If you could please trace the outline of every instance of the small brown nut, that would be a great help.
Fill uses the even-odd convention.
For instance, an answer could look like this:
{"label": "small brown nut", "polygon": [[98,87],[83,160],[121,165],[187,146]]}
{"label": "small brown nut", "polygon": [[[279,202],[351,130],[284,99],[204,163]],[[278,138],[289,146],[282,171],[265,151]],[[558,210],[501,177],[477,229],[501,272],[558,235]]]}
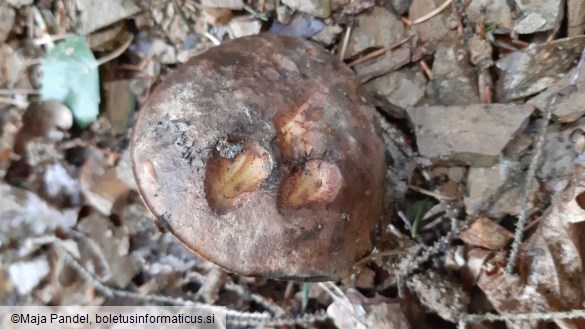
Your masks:
{"label": "small brown nut", "polygon": [[73,126],[73,117],[71,111],[64,105],[58,101],[53,99],[46,99],[48,100],[36,101],[31,102],[22,116],[22,121],[23,125],[19,131],[14,148],[14,153],[24,157],[26,149],[26,145],[32,138],[41,138],[50,141],[60,141],[66,136],[66,132]]}
{"label": "small brown nut", "polygon": [[383,145],[374,118],[374,109],[365,90],[349,69],[335,57],[320,47],[305,40],[268,34],[262,34],[229,41],[193,58],[166,78],[152,94],[140,113],[132,140],[134,172],[140,192],[149,209],[166,228],[187,246],[202,256],[229,270],[240,274],[304,280],[330,280],[345,277],[356,262],[372,250],[377,225],[383,215],[385,162]]}

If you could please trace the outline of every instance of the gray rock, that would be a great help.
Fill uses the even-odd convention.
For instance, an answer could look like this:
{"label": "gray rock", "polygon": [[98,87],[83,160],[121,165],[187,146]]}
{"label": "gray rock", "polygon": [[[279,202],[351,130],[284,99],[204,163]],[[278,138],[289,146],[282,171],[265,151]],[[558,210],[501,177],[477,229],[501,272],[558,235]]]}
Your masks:
{"label": "gray rock", "polygon": [[470,62],[474,65],[480,70],[486,69],[494,64],[492,58],[492,47],[490,41],[486,39],[481,38],[477,33],[468,40],[468,47],[470,55]]}
{"label": "gray rock", "polygon": [[396,14],[401,15],[405,14],[408,10],[411,4],[412,0],[389,0],[387,2],[392,9],[393,9]]}
{"label": "gray rock", "polygon": [[[491,199],[496,198],[493,206],[487,210],[487,215],[494,218],[500,218],[506,215],[518,215],[521,209],[521,190],[525,183],[521,182],[514,187],[509,188],[502,193],[501,189],[507,184],[511,176],[512,171],[517,171],[521,167],[518,162],[503,161],[498,164],[488,168],[470,168],[467,179],[467,192],[464,198],[464,203],[466,207],[466,213],[470,215],[477,215],[486,206]],[[534,180],[529,190],[528,209],[533,206],[534,196],[538,188],[538,183]]]}
{"label": "gray rock", "polygon": [[331,12],[331,0],[282,0],[282,2],[294,10],[307,13],[318,17],[325,18],[330,16]]}
{"label": "gray rock", "polygon": [[464,106],[449,106],[415,107],[407,109],[408,116],[415,130],[418,148],[421,155],[439,163],[462,163],[474,166],[491,166],[496,163],[499,154],[529,116],[535,109],[530,105],[496,104],[485,105],[479,104]]}
{"label": "gray rock", "polygon": [[557,120],[563,123],[573,122],[579,120],[585,113],[585,75],[581,74],[576,87],[574,90],[568,90],[576,70],[577,69],[572,69],[567,75],[551,86],[528,101],[528,103],[532,104],[541,111],[544,111],[547,105],[548,98],[557,93],[557,98],[552,110],[553,117]]}
{"label": "gray rock", "polygon": [[433,75],[428,96],[433,105],[463,105],[479,103],[479,95],[477,87],[477,76],[475,70],[470,64],[466,50],[462,47],[457,39],[451,39],[449,41],[444,42],[439,45],[436,52],[432,70]]}
{"label": "gray rock", "polygon": [[516,1],[520,14],[515,23],[514,30],[520,34],[531,34],[537,32],[550,30],[554,28],[561,17],[562,9],[561,11],[563,0],[524,0],[522,1]]}
{"label": "gray rock", "polygon": [[503,102],[532,95],[545,89],[561,78],[563,74],[569,70],[574,64],[585,46],[585,36],[561,39],[546,43],[538,44],[531,44],[528,48],[505,55],[496,62],[496,66],[499,70],[500,74],[496,88],[498,99]]}
{"label": "gray rock", "polygon": [[244,16],[242,17],[235,17],[230,20],[229,27],[233,34],[233,38],[237,38],[245,36],[254,35],[259,33],[261,28],[261,22],[249,16]]}
{"label": "gray rock", "polygon": [[102,28],[138,13],[140,9],[133,0],[76,0],[78,10],[81,12],[79,16],[82,34],[88,34]]}
{"label": "gray rock", "polygon": [[404,25],[400,19],[394,14],[388,10],[382,7],[376,7],[357,17],[359,21],[356,27],[352,31],[348,45],[346,54],[346,58],[351,57],[369,48],[379,48],[392,45],[400,40],[404,37]]}
{"label": "gray rock", "polygon": [[401,118],[405,118],[405,110],[409,107],[418,105],[424,96],[425,80],[420,72],[414,72],[407,68],[382,76],[371,81],[366,84],[366,88],[380,104],[379,104],[382,109],[395,117]]}
{"label": "gray rock", "polygon": [[[449,33],[449,20],[451,15],[448,10],[444,10],[433,17],[422,23],[412,26],[412,31],[416,33],[421,43],[430,51],[434,50],[437,44],[441,43],[447,33]],[[413,0],[409,10],[409,20],[413,21],[427,14],[441,5],[445,1],[439,0]]]}
{"label": "gray rock", "polygon": [[[577,155],[574,148],[574,144],[571,140],[570,135],[574,128],[561,130],[557,124],[549,127],[545,136],[545,141],[542,158],[542,162],[538,171],[537,172],[537,177],[543,181],[548,181],[554,179],[570,179],[573,174],[573,161]],[[581,128],[585,128],[584,124]]]}
{"label": "gray rock", "polygon": [[312,37],[312,39],[318,42],[320,42],[326,45],[332,45],[337,40],[337,36],[344,30],[338,25],[327,25],[321,31]]}
{"label": "gray rock", "polygon": [[505,0],[473,0],[467,8],[466,13],[469,20],[474,23],[478,24],[482,22],[486,24],[495,24],[499,27],[507,30],[511,30],[513,26],[512,11],[507,1]]}

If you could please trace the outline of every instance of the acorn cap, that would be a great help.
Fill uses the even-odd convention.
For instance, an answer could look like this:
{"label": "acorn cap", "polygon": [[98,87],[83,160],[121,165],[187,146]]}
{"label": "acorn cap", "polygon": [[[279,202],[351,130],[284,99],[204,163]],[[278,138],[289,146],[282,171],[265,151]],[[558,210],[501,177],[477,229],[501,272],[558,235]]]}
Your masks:
{"label": "acorn cap", "polygon": [[134,173],[142,196],[149,209],[168,230],[193,251],[230,271],[244,275],[313,281],[339,279],[348,274],[355,262],[372,250],[375,229],[382,215],[385,165],[383,145],[374,121],[374,109],[367,94],[352,72],[335,57],[316,45],[304,40],[270,34],[263,34],[229,41],[193,58],[171,74],[157,87],[140,113],[132,140]]}

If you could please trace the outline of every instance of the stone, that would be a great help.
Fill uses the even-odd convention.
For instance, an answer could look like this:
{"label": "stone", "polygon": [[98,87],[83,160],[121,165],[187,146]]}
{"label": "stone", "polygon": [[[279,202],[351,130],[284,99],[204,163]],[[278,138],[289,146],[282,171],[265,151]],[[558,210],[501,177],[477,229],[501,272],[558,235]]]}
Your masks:
{"label": "stone", "polygon": [[580,56],[582,51],[585,46],[585,36],[579,36],[577,37],[560,39],[545,43],[537,44],[531,44],[528,48],[510,53],[501,57],[496,63],[499,73],[499,78],[496,87],[497,96],[500,102],[504,102],[532,95],[541,91],[555,83],[566,72],[574,65],[576,59]]}
{"label": "stone", "polygon": [[498,104],[475,104],[464,106],[445,106],[413,107],[407,109],[408,116],[415,130],[417,144],[421,155],[430,159],[435,162],[460,163],[476,166],[492,166],[497,162],[498,156],[519,129],[524,121],[530,116],[534,109],[532,105]]}
{"label": "stone", "polygon": [[[467,190],[464,199],[467,214],[471,216],[476,216],[494,197],[496,201],[492,207],[487,210],[487,215],[493,218],[501,218],[507,215],[517,216],[521,210],[521,197],[524,186],[524,182],[522,181],[514,187],[509,188],[503,192],[501,190],[509,181],[512,172],[519,170],[520,166],[518,162],[504,161],[491,167],[487,168],[481,168],[473,167],[469,169],[466,186]],[[529,196],[527,205],[527,209],[531,209],[534,205],[535,200],[535,196],[539,186],[537,181],[534,179],[529,188]]]}
{"label": "stone", "polygon": [[401,15],[405,14],[408,10],[411,4],[411,0],[391,0],[387,2],[394,11],[396,14]]}
{"label": "stone", "polygon": [[530,99],[528,103],[533,104],[539,111],[544,111],[548,103],[548,98],[557,93],[557,98],[552,110],[552,114],[555,119],[562,123],[574,122],[580,119],[585,113],[585,75],[581,74],[574,90],[570,90],[566,89],[571,85],[573,78],[577,68],[573,69],[561,79],[536,96]]}
{"label": "stone", "polygon": [[374,8],[359,16],[356,26],[352,31],[348,45],[345,58],[349,58],[369,48],[380,48],[392,45],[400,40],[404,37],[404,25],[398,17],[384,7],[374,7]]}
{"label": "stone", "polygon": [[409,107],[417,105],[424,97],[425,80],[420,72],[414,72],[407,68],[377,78],[367,83],[366,88],[374,97],[374,98],[382,103],[382,109],[395,117],[401,118],[405,118],[405,110]]}
{"label": "stone", "polygon": [[517,8],[519,12],[515,22],[514,31],[520,34],[532,34],[532,33],[545,31],[553,29],[561,18],[563,0],[524,0],[522,1],[516,1]]}
{"label": "stone", "polygon": [[312,39],[325,45],[329,46],[333,44],[337,41],[338,36],[343,30],[340,26],[335,24],[336,25],[328,25],[324,27],[325,28],[311,38]]}
{"label": "stone", "polygon": [[81,12],[78,17],[81,25],[81,34],[87,34],[107,26],[138,13],[140,9],[133,0],[76,0],[77,5],[77,9]]}
{"label": "stone", "polygon": [[245,36],[254,35],[259,33],[262,26],[260,21],[257,20],[250,16],[246,16],[242,17],[238,17],[231,19],[228,25],[233,34],[233,38],[239,38]]}
{"label": "stone", "polygon": [[[412,31],[416,33],[421,43],[430,51],[434,50],[437,44],[441,43],[447,33],[449,33],[449,22],[451,14],[449,13],[449,9],[446,9],[424,22],[416,25],[412,26]],[[413,21],[427,14],[442,4],[444,0],[413,0],[408,12],[409,12],[409,20]]]}
{"label": "stone", "polygon": [[472,22],[476,24],[484,23],[487,24],[494,24],[501,28],[508,30],[512,30],[513,26],[512,11],[510,6],[506,0],[473,0],[466,9],[467,18]]}
{"label": "stone", "polygon": [[294,10],[310,14],[317,17],[325,18],[330,16],[331,12],[331,0],[282,0],[282,2]]}
{"label": "stone", "polygon": [[477,85],[477,76],[474,69],[470,64],[466,51],[457,39],[451,39],[440,44],[436,50],[435,57],[432,69],[433,78],[431,82],[428,97],[433,105],[462,105],[479,103],[479,95]]}

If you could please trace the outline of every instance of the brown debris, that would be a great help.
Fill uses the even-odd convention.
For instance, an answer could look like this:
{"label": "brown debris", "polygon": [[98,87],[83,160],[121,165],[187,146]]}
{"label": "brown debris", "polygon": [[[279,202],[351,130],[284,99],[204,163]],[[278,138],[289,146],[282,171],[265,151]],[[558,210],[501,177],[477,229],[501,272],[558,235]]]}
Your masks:
{"label": "brown debris", "polygon": [[489,250],[500,250],[513,238],[513,234],[488,218],[483,217],[474,221],[469,228],[460,233],[460,237],[464,242],[468,244],[485,248]]}

